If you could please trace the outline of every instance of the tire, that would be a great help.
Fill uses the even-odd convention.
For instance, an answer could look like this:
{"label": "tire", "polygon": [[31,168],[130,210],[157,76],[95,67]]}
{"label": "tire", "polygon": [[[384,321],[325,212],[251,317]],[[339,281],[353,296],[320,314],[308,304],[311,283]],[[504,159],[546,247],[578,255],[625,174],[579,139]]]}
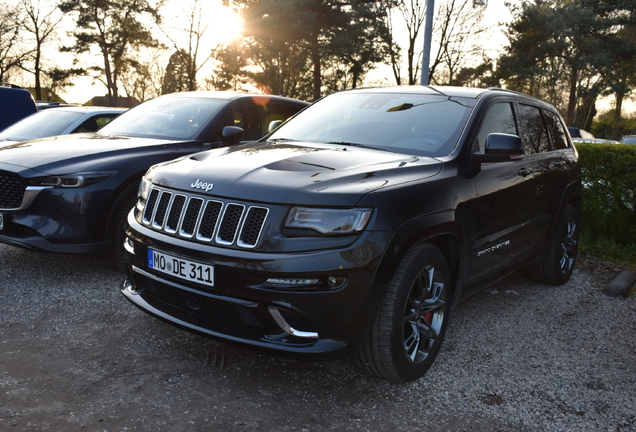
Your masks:
{"label": "tire", "polygon": [[541,263],[534,265],[529,268],[529,274],[531,278],[538,282],[554,285],[560,285],[564,284],[569,280],[573,270],[578,252],[579,226],[579,214],[572,205],[567,205],[565,209],[563,217],[558,228],[557,234],[544,259]]}
{"label": "tire", "polygon": [[125,250],[123,244],[127,234],[125,232],[129,225],[127,221],[127,217],[131,209],[135,206],[137,199],[136,194],[131,194],[124,199],[118,209],[115,218],[112,235],[112,253],[111,253],[114,264],[120,269],[124,269],[124,262]]}
{"label": "tire", "polygon": [[358,351],[356,361],[361,368],[376,376],[396,382],[405,382],[414,380],[420,377],[429,369],[439,352],[447,328],[450,310],[450,276],[445,258],[438,248],[425,244],[410,249],[400,263],[385,294],[378,314],[367,336],[364,346]]}

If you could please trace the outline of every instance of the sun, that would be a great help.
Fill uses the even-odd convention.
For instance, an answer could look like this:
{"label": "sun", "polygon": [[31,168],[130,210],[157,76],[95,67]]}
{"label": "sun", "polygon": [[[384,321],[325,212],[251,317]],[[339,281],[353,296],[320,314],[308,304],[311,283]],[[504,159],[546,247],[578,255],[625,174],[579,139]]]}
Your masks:
{"label": "sun", "polygon": [[230,9],[226,7],[215,8],[215,19],[212,20],[210,24],[210,29],[212,37],[221,43],[228,42],[241,36],[243,20]]}

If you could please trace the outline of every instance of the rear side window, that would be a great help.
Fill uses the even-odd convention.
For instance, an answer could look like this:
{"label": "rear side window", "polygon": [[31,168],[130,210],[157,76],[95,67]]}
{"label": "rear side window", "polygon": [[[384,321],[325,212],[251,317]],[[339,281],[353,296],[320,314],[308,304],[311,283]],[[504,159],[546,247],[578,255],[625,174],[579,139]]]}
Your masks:
{"label": "rear side window", "polygon": [[526,154],[532,154],[545,152],[549,151],[549,141],[546,127],[540,110],[538,107],[520,104],[520,111],[521,121],[523,128],[523,137]]}
{"label": "rear side window", "polygon": [[269,124],[273,121],[279,120],[284,121],[286,120],[298,112],[301,108],[297,106],[290,105],[282,103],[271,102],[265,107],[266,111],[265,128],[265,134],[269,129]]}
{"label": "rear side window", "polygon": [[559,118],[555,113],[548,111],[543,111],[547,114],[546,117],[549,132],[555,149],[564,149],[569,147],[567,137],[567,133],[564,127]]}
{"label": "rear side window", "polygon": [[478,151],[484,154],[487,136],[492,133],[503,133],[515,135],[518,135],[513,111],[511,103],[496,103],[489,108],[487,113],[482,122],[477,140]]}
{"label": "rear side window", "polygon": [[[263,126],[263,117],[260,105],[245,103],[234,105],[229,115],[223,123],[223,126],[234,126],[242,128],[244,132],[242,141],[256,141],[264,135]],[[221,128],[217,133],[220,138]]]}

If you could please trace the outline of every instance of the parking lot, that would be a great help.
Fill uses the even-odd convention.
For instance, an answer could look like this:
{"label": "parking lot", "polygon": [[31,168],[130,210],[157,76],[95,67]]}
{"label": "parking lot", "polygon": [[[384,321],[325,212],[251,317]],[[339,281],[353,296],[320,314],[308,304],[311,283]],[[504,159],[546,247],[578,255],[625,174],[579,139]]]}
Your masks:
{"label": "parking lot", "polygon": [[533,283],[522,274],[515,274],[459,305],[452,313],[449,333],[436,363],[421,380],[400,386],[364,375],[350,360],[324,363],[306,363],[266,356],[190,334],[159,321],[132,307],[118,291],[123,276],[108,261],[89,257],[40,254],[0,245],[0,430],[25,431],[243,431],[266,430],[289,431],[542,431],[636,431],[636,298],[608,298],[601,291],[613,269],[603,272],[593,266],[580,265],[567,285],[557,288]]}

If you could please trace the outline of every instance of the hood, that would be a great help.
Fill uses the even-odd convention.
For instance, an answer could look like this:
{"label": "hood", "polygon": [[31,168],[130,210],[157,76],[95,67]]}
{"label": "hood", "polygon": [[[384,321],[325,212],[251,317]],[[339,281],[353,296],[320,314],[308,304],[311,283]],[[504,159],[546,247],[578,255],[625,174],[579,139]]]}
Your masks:
{"label": "hood", "polygon": [[435,159],[364,148],[312,143],[273,144],[257,143],[249,145],[217,149],[199,153],[153,167],[147,176],[153,183],[175,189],[206,194],[210,196],[264,202],[274,202],[284,204],[327,205],[354,206],[363,195],[372,191],[433,176],[441,170],[442,163]]}
{"label": "hood", "polygon": [[14,144],[19,143],[19,141],[7,140],[0,140],[0,147],[5,147]]}
{"label": "hood", "polygon": [[183,145],[182,142],[155,139],[113,136],[104,136],[93,134],[73,134],[46,138],[12,144],[0,147],[0,168],[16,172],[24,172],[33,170],[40,173],[58,175],[80,172],[90,170],[92,166],[109,159],[123,157],[138,151],[149,151],[151,147],[165,148],[176,145]]}

